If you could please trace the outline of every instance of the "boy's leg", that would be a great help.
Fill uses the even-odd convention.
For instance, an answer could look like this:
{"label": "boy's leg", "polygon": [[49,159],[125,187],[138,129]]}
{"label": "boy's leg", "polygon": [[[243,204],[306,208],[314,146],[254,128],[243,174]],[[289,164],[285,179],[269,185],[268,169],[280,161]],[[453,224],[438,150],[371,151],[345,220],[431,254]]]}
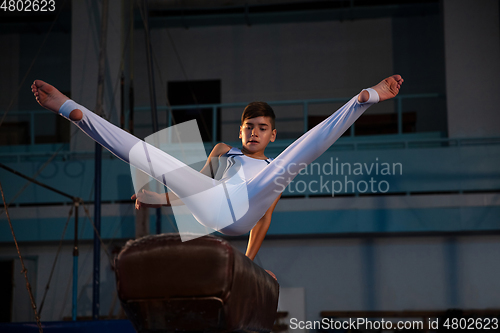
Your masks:
{"label": "boy's leg", "polygon": [[276,172],[286,178],[293,178],[306,165],[311,163],[328,149],[371,105],[391,98],[396,96],[403,81],[399,75],[394,75],[384,80],[372,88],[365,89],[358,95],[353,98],[329,117],[303,135],[283,151],[269,166],[274,165],[271,171],[265,169],[262,173],[272,173]]}
{"label": "boy's leg", "polygon": [[357,96],[353,98],[328,118],[303,135],[288,147],[271,163],[247,183],[251,208],[265,212],[269,206],[294,178],[301,169],[312,162],[327,150],[354,122],[366,109],[375,103],[395,97],[398,93],[403,80],[398,74],[384,80],[374,87],[364,90]]}
{"label": "boy's leg", "polygon": [[204,191],[213,187],[213,179],[202,174],[161,150],[149,144],[114,125],[65,96],[54,87],[37,79],[32,86],[32,90],[40,105],[70,120],[90,137],[119,158],[126,162],[143,171],[167,186],[181,198]]}
{"label": "boy's leg", "polygon": [[369,93],[368,101],[362,104],[357,101],[357,95],[332,115],[303,135],[289,146],[265,168],[254,177],[248,181],[247,186],[249,204],[248,217],[223,229],[221,233],[232,235],[242,234],[250,230],[263,215],[278,196],[294,178],[302,168],[316,159],[334,143],[368,107],[379,100],[375,91]]}

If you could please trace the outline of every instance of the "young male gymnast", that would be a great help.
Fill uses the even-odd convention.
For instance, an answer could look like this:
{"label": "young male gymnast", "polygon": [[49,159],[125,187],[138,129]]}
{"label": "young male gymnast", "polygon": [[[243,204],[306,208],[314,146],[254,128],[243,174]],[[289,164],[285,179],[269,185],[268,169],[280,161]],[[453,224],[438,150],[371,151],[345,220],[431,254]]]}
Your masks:
{"label": "young male gymnast", "polygon": [[[393,98],[398,94],[403,80],[398,74],[385,79],[378,84],[362,91],[329,117],[299,138],[272,161],[265,156],[265,149],[269,143],[274,141],[277,133],[274,124],[274,113],[268,104],[260,102],[250,103],[243,112],[239,135],[242,141],[241,150],[222,143],[217,144],[211,152],[203,169],[199,172],[188,167],[173,157],[113,125],[65,96],[54,87],[37,79],[32,86],[32,91],[40,105],[69,119],[93,139],[121,159],[144,171],[168,187],[173,194],[169,198],[151,191],[142,191],[132,196],[136,201],[136,208],[145,207],[158,207],[165,203],[181,200],[201,224],[228,235],[240,235],[250,231],[246,255],[253,260],[261,246],[270,224],[272,214],[284,188],[298,173],[302,169],[317,158],[333,144],[370,105]],[[276,182],[277,176],[287,182]]]}

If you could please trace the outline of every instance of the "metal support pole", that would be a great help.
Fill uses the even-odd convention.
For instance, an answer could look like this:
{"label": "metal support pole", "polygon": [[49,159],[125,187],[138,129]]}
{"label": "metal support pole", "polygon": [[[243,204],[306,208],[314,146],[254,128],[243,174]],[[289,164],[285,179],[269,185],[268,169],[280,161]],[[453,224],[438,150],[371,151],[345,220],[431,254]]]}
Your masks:
{"label": "metal support pole", "polygon": [[[98,320],[100,311],[100,289],[100,242],[99,238],[101,219],[101,174],[102,164],[101,160],[102,152],[102,148],[97,142],[95,145],[95,187],[94,210],[94,222],[95,226],[94,237],[93,280],[93,297],[92,316],[93,320]],[[103,0],[102,9],[101,25],[100,48],[99,61],[98,84],[97,97],[96,114],[101,116],[103,107],[104,87],[105,65],[106,56],[107,34],[108,18],[109,0]]]}
{"label": "metal support pole", "polygon": [[95,146],[95,186],[94,209],[94,223],[95,227],[93,245],[94,252],[93,255],[93,299],[92,316],[93,320],[98,320],[100,311],[100,253],[101,251],[99,237],[98,235],[101,231],[101,204],[100,206],[101,198],[101,163],[102,147],[96,143]]}
{"label": "metal support pole", "polygon": [[78,258],[79,254],[78,245],[78,220],[79,202],[75,200],[74,204],[75,208],[75,224],[74,238],[73,261],[73,282],[72,305],[72,320],[75,321],[77,320],[77,300],[78,294],[77,296],[78,286]]}
{"label": "metal support pole", "polygon": [[149,87],[151,108],[152,118],[153,131],[156,132],[158,131],[158,123],[157,110],[155,88],[153,65],[152,50],[151,43],[149,25],[149,13],[147,0],[142,0],[143,10],[144,16],[145,34],[146,50],[148,73],[148,81]]}
{"label": "metal support pole", "polygon": [[134,1],[130,1],[130,30],[129,34],[130,38],[130,68],[129,66],[130,74],[129,97],[129,113],[128,128],[130,133],[133,134],[134,132],[134,65],[133,67],[134,59],[134,17]]}
{"label": "metal support pole", "polygon": [[[144,17],[143,17],[145,29],[145,35],[147,61],[148,73],[148,77],[150,96],[153,129],[153,133],[158,132],[158,121],[156,101],[155,88],[153,67],[152,50],[150,37],[149,22],[149,13],[148,4],[147,0],[142,0],[142,10]],[[161,208],[156,208],[156,233],[159,234],[161,233]]]}

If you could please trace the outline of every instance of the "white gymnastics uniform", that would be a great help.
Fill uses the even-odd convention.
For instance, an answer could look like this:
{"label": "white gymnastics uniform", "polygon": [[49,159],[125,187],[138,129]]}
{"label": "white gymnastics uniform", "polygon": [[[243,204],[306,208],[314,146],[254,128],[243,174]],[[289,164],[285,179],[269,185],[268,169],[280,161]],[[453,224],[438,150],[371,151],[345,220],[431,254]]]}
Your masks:
{"label": "white gymnastics uniform", "polygon": [[[166,186],[179,197],[199,223],[227,235],[242,235],[251,230],[283,190],[304,167],[312,162],[330,147],[354,122],[368,107],[380,100],[376,90],[368,88],[370,99],[365,103],[359,103],[356,96],[329,117],[300,137],[273,160],[257,160],[247,156],[239,156],[238,150],[232,149],[226,154],[227,162],[226,166],[220,166],[214,179],[202,174],[161,150],[141,140],[116,126],[71,100],[66,101],[60,108],[59,113],[68,119],[72,110],[79,109],[84,113],[82,119],[73,123],[81,129],[93,139],[121,159],[148,174]],[[278,176],[282,181],[276,182]],[[243,167],[238,167],[237,162]]]}
{"label": "white gymnastics uniform", "polygon": [[263,169],[272,162],[272,158],[265,159],[265,160],[253,158],[245,155],[243,153],[240,149],[233,147],[226,153],[222,155],[219,159],[219,166],[217,172],[214,177],[214,179],[222,181],[226,181],[232,178],[234,173],[241,167],[244,171],[244,177],[249,180],[255,176]]}

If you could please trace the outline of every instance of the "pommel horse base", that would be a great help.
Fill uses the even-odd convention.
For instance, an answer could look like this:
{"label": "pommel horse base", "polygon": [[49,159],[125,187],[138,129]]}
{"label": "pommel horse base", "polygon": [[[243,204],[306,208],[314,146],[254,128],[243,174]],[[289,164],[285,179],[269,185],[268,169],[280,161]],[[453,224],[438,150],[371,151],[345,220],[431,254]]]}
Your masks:
{"label": "pommel horse base", "polygon": [[182,243],[179,234],[160,234],[146,237],[128,242],[116,258],[115,267],[118,295],[124,310],[137,331],[144,332],[271,332],[276,315],[279,291],[279,284],[264,270],[224,240],[213,236],[206,236]]}

